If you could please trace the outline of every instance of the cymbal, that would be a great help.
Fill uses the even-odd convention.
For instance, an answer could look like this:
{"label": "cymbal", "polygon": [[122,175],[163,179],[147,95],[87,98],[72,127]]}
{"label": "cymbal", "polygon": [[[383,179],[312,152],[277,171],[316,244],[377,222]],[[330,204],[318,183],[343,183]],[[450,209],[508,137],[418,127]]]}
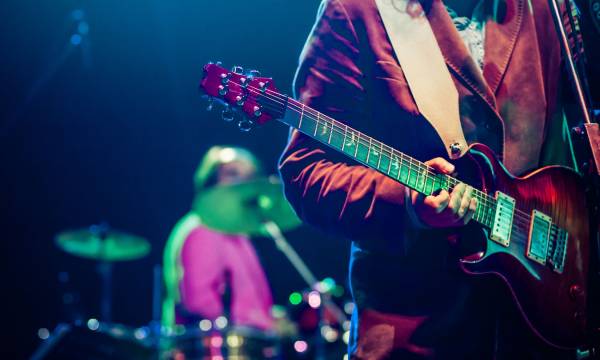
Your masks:
{"label": "cymbal", "polygon": [[246,182],[228,185],[219,185],[208,189],[197,195],[194,201],[193,209],[199,216],[205,226],[221,232],[232,234],[266,235],[263,224],[269,221],[274,222],[283,231],[298,227],[301,223],[284,196],[281,182],[275,176],[263,178]]}
{"label": "cymbal", "polygon": [[106,261],[122,261],[138,259],[147,255],[151,248],[149,242],[143,238],[119,231],[113,230],[101,225],[102,226],[92,226],[86,229],[79,229],[62,232],[58,234],[55,238],[56,245],[64,251],[72,255],[85,258]]}

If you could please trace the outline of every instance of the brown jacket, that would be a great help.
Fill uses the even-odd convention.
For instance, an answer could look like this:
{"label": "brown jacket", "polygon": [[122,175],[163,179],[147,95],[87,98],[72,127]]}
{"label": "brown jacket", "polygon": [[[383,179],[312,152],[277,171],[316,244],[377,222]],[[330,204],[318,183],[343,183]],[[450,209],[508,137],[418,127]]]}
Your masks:
{"label": "brown jacket", "polygon": [[[356,358],[380,359],[388,356],[454,358],[480,358],[494,347],[498,313],[490,301],[498,302],[498,296],[473,290],[490,285],[465,277],[458,268],[452,249],[442,238],[439,231],[422,229],[412,223],[405,214],[405,188],[383,175],[355,163],[293,130],[287,148],[281,158],[280,169],[288,199],[306,222],[353,240],[350,276],[353,295],[358,309],[353,328],[350,349]],[[486,24],[483,74],[469,55],[441,0],[431,0],[426,6],[426,12],[460,96],[461,122],[468,142],[483,142],[493,148],[510,171],[518,175],[547,163],[568,164],[569,155],[561,144],[562,116],[559,98],[560,52],[546,0],[508,0],[499,4],[497,19],[489,18]],[[421,160],[445,155],[440,139],[420,115],[396,58],[373,0],[326,0],[321,6],[316,24],[303,51],[295,85],[296,94],[301,101],[384,142]]]}

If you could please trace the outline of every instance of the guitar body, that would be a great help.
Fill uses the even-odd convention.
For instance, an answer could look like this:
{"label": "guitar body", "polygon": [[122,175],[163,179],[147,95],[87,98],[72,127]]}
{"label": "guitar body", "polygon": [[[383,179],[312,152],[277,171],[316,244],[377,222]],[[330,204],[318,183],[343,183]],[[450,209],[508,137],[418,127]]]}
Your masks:
{"label": "guitar body", "polygon": [[474,144],[466,158],[473,161],[479,170],[481,189],[491,195],[500,191],[514,198],[518,207],[528,213],[536,209],[551,217],[554,224],[568,231],[567,254],[562,274],[555,272],[550,266],[537,263],[526,256],[529,237],[513,233],[508,248],[489,239],[486,232],[486,251],[461,259],[461,265],[468,274],[494,274],[499,276],[506,282],[521,312],[533,331],[545,341],[551,345],[562,348],[575,348],[585,344],[587,308],[587,284],[589,260],[589,217],[585,199],[583,179],[576,173],[566,167],[552,166],[539,169],[524,177],[513,177],[498,160],[492,150],[482,144]]}

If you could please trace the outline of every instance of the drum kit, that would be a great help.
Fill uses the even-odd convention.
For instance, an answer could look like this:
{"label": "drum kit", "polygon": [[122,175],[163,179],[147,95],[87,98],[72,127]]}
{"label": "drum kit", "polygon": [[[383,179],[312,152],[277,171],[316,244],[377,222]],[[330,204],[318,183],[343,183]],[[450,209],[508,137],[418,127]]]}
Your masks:
{"label": "drum kit", "polygon": [[[274,305],[273,314],[279,331],[268,332],[227,324],[227,320],[211,322],[202,321],[194,327],[184,326],[165,328],[160,325],[161,271],[155,268],[154,301],[153,307],[154,319],[149,325],[137,329],[111,322],[111,290],[112,270],[115,263],[140,259],[150,253],[150,243],[141,237],[112,229],[107,224],[95,225],[88,228],[61,232],[55,238],[56,245],[67,254],[96,261],[102,284],[101,318],[59,326],[34,354],[32,359],[79,358],[85,354],[98,353],[95,358],[120,358],[118,352],[126,359],[135,353],[137,358],[168,359],[236,359],[341,359],[346,350],[349,322],[346,315],[350,313],[347,302],[344,310],[340,309],[342,288],[330,279],[319,281],[284,237],[283,232],[296,228],[302,223],[284,198],[281,184],[274,176],[242,183],[215,186],[202,192],[194,200],[192,208],[199,216],[205,226],[224,233],[271,237],[277,249],[285,255],[307,284],[307,289],[290,295],[288,307]],[[69,356],[65,344],[78,342],[72,338],[81,339],[79,346],[71,346],[77,354]],[[104,347],[99,350],[90,347]],[[105,352],[111,356],[102,357]]]}

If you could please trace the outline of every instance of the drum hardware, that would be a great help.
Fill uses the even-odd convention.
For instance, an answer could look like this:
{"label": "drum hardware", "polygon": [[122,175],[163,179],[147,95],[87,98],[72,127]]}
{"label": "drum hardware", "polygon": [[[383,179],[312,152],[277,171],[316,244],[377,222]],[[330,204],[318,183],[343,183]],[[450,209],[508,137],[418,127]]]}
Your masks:
{"label": "drum hardware", "polygon": [[58,247],[65,252],[74,256],[95,260],[97,263],[97,270],[101,278],[102,289],[101,308],[101,319],[109,322],[111,318],[112,278],[113,266],[116,261],[126,261],[138,259],[147,255],[150,251],[151,247],[148,241],[140,237],[123,232],[111,229],[105,222],[98,225],[93,225],[88,228],[66,231],[59,233],[55,238],[55,242]]}
{"label": "drum hardware", "polygon": [[237,184],[219,185],[198,194],[194,202],[194,210],[202,220],[204,225],[215,230],[227,233],[268,236],[273,240],[277,249],[284,254],[294,268],[306,283],[315,293],[314,297],[319,303],[319,325],[316,336],[316,352],[315,359],[325,359],[325,340],[321,333],[321,329],[326,325],[323,321],[325,308],[333,314],[341,325],[347,321],[347,317],[331,299],[330,295],[321,291],[320,283],[298,254],[283,235],[283,231],[292,229],[300,225],[301,221],[297,217],[284,196],[281,182],[275,176],[270,177]]}

